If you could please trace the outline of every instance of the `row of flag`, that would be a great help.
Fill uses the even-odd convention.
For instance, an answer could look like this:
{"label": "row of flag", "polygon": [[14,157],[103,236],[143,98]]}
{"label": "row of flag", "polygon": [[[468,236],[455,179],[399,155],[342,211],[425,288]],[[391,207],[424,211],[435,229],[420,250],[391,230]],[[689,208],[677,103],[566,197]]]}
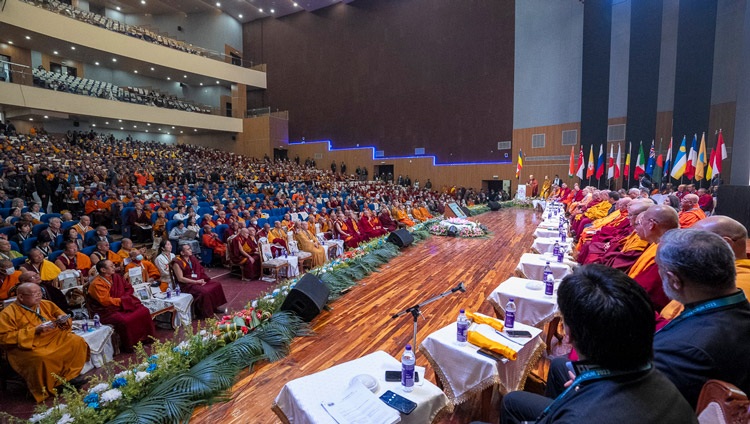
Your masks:
{"label": "row of flag", "polygon": [[[641,141],[639,147],[632,178],[637,180],[644,174],[648,174],[655,183],[660,183],[663,178],[671,177],[678,180],[684,177],[690,180],[700,181],[704,179],[708,181],[721,172],[721,163],[728,157],[721,130],[720,129],[716,147],[711,149],[711,154],[707,157],[706,150],[705,132],[698,146],[696,133],[688,152],[685,136],[683,138],[673,164],[672,159],[673,143],[671,139],[665,159],[663,154],[656,155],[653,141],[647,158]],[[598,179],[602,178],[606,171],[608,179],[617,179],[622,176],[630,178],[632,144],[631,141],[629,149],[625,157],[624,168],[622,165],[622,151],[619,143],[616,157],[612,145],[610,145],[609,157],[605,164],[605,154],[604,145],[600,144],[599,153],[595,161],[594,154],[594,145],[590,147],[588,159],[586,164],[582,145],[576,161],[575,148],[571,147],[568,177],[576,176],[581,180],[590,178],[594,176]],[[523,164],[523,156],[520,149],[517,163],[516,178],[519,179]]]}

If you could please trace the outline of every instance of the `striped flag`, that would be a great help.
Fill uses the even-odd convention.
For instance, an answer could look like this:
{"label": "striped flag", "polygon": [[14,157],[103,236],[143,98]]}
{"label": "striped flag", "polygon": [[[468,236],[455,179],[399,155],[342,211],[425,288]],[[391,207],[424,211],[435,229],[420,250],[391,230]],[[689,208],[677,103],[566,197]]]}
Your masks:
{"label": "striped flag", "polygon": [[630,142],[629,147],[629,149],[626,155],[625,164],[623,173],[625,177],[629,177],[630,173],[631,158],[632,146],[632,142]]}
{"label": "striped flag", "polygon": [[706,173],[706,180],[709,181],[711,180],[714,174],[713,173],[713,163],[715,162],[716,150],[712,147],[708,165]]}
{"label": "striped flag", "polygon": [[638,179],[645,171],[645,156],[641,140],[639,147],[638,155],[636,161],[636,166],[634,172],[634,176],[633,174],[634,179]]}
{"label": "striped flag", "polygon": [[597,159],[596,178],[599,179],[604,175],[605,169],[605,156],[603,148],[603,144],[600,144],[600,148],[598,157]]}
{"label": "striped flag", "polygon": [[579,179],[583,180],[585,173],[585,163],[583,147],[581,146],[579,153],[578,162],[578,167],[576,175]]}
{"label": "striped flag", "polygon": [[516,178],[518,179],[520,178],[520,174],[523,166],[522,152],[519,148],[519,153],[517,163]]}
{"label": "striped flag", "polygon": [[725,144],[724,143],[722,130],[719,130],[718,139],[716,149],[714,155],[714,160],[712,166],[712,177],[721,173],[722,161],[728,158]]}
{"label": "striped flag", "polygon": [[593,143],[590,147],[590,152],[588,161],[588,165],[587,169],[586,178],[589,178],[594,175],[595,168],[594,167],[594,160],[593,147]]}
{"label": "striped flag", "polygon": [[700,146],[698,151],[697,158],[695,173],[695,177],[696,181],[701,181],[705,176],[705,169],[707,161],[706,147],[705,136],[705,132],[704,132],[701,139]]}
{"label": "striped flag", "polygon": [[571,146],[571,150],[569,164],[569,174],[568,172],[569,177],[573,177],[574,176],[576,171],[575,164],[575,159],[574,146]]}
{"label": "striped flag", "polygon": [[616,179],[620,178],[621,174],[621,146],[618,142],[618,151],[615,163],[614,178]]}
{"label": "striped flag", "polygon": [[672,163],[672,150],[673,138],[670,138],[670,142],[663,171],[663,177],[665,178],[669,176],[669,170]]}
{"label": "striped flag", "polygon": [[613,145],[610,144],[610,149],[608,163],[608,167],[607,178],[610,179],[614,178],[614,160],[613,149]]}
{"label": "striped flag", "polygon": [[697,161],[697,134],[694,134],[694,136],[687,159],[684,176],[689,179],[694,180]]}
{"label": "striped flag", "polygon": [[684,174],[687,163],[686,137],[687,136],[683,136],[683,139],[677,153],[671,173],[672,178],[679,180]]}

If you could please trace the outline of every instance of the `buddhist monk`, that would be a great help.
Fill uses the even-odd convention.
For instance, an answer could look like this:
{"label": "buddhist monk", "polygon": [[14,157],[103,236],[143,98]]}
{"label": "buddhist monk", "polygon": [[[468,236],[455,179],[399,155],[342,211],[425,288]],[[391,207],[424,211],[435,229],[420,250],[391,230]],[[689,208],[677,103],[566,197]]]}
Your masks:
{"label": "buddhist monk", "polygon": [[137,268],[141,270],[141,275],[140,275],[142,282],[148,282],[159,281],[160,277],[160,270],[150,261],[146,260],[141,252],[135,249],[131,249],[130,253],[129,262],[124,271],[125,278],[132,284],[134,284],[130,277],[130,270]]}
{"label": "buddhist monk", "polygon": [[102,260],[106,259],[112,261],[116,268],[116,272],[121,272],[122,270],[123,257],[110,250],[110,243],[106,240],[101,240],[96,243],[96,249],[90,256],[90,260],[93,266]]}
{"label": "buddhist monk", "polygon": [[288,235],[285,227],[283,227],[280,221],[274,221],[274,227],[269,230],[267,237],[272,249],[274,256],[278,256],[281,252],[282,248],[288,251]]}
{"label": "buddhist monk", "polygon": [[365,208],[359,221],[359,227],[362,233],[368,238],[376,238],[386,234],[387,233],[380,223],[377,217],[375,217],[373,212],[369,208]]}
{"label": "buddhist monk", "polygon": [[343,212],[339,212],[337,219],[334,223],[334,233],[336,237],[344,241],[346,247],[353,248],[357,247],[361,241],[358,236],[358,235],[354,233],[347,223],[345,216]]}
{"label": "buddhist monk", "polygon": [[4,259],[0,261],[0,301],[4,300],[9,298],[9,290],[17,285],[19,281],[19,276],[23,273],[19,270],[15,270],[11,260]]}
{"label": "buddhist monk", "polygon": [[243,268],[242,273],[244,282],[260,278],[261,266],[258,246],[255,240],[255,228],[243,228],[239,229],[239,233],[231,238],[229,242],[229,258],[232,264],[238,265]]}
{"label": "buddhist monk", "polygon": [[91,262],[88,256],[78,251],[78,243],[74,240],[70,240],[65,243],[63,252],[54,263],[63,271],[68,270],[76,270],[80,272],[83,277],[89,276],[87,275],[92,266]]}
{"label": "buddhist monk", "polygon": [[[193,306],[196,318],[205,318],[212,317],[214,312],[222,313],[225,310],[218,308],[227,302],[223,289],[220,283],[211,280],[201,265],[199,260],[192,254],[192,250],[189,244],[184,244],[179,247],[179,254],[172,262],[172,267],[175,277],[176,282],[180,285],[182,292],[191,294],[194,298]],[[248,231],[243,228],[242,231]]]}
{"label": "buddhist monk", "polygon": [[208,248],[212,250],[214,255],[222,258],[226,256],[227,246],[224,242],[221,241],[219,235],[215,233],[210,225],[204,225],[203,228],[203,235],[201,240],[204,247]]}
{"label": "buddhist monk", "polygon": [[135,297],[132,285],[115,271],[115,265],[111,260],[103,259],[96,263],[97,276],[88,287],[88,307],[92,314],[99,314],[102,323],[112,325],[120,337],[122,350],[126,352],[132,352],[135,345],[139,342],[150,342],[155,333],[155,329],[149,310]]}
{"label": "buddhist monk", "polygon": [[36,401],[41,403],[49,394],[55,394],[55,387],[61,384],[56,375],[76,385],[83,384],[82,379],[77,379],[88,357],[89,348],[84,340],[71,332],[71,319],[53,303],[42,299],[41,286],[31,283],[24,283],[17,288],[17,300],[0,312],[0,344],[7,353],[8,361],[13,369],[22,376]]}
{"label": "buddhist monk", "polygon": [[399,202],[394,202],[393,206],[391,209],[392,216],[394,220],[399,222],[409,227],[410,227],[416,224],[409,218],[407,213],[403,207]]}
{"label": "buddhist monk", "polygon": [[694,194],[685,194],[681,201],[681,211],[679,214],[679,220],[680,228],[691,228],[696,223],[706,217],[705,213],[699,206],[699,197]]}
{"label": "buddhist monk", "polygon": [[312,265],[313,268],[323,265],[326,259],[326,254],[325,249],[320,243],[315,235],[310,230],[307,222],[302,221],[297,223],[294,237],[300,250],[302,251],[311,253]]}

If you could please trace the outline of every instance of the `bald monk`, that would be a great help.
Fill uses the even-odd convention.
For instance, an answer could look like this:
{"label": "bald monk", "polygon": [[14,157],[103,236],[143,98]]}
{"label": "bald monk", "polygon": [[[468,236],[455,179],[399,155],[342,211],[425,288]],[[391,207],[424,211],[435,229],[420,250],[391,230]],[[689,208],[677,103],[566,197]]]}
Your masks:
{"label": "bald monk", "polygon": [[0,261],[0,301],[4,300],[9,298],[9,290],[18,284],[21,271],[17,270],[13,267],[12,260],[4,259]]}
{"label": "bald monk", "polygon": [[87,343],[80,337],[71,332],[71,319],[53,303],[42,299],[41,287],[33,283],[23,283],[17,289],[17,300],[0,312],[0,344],[7,353],[8,360],[12,368],[24,378],[30,391],[37,402],[42,402],[49,394],[55,394],[54,388],[61,384],[55,376],[59,376],[77,386],[83,384],[82,378],[78,377],[87,359],[89,351]]}
{"label": "bald monk", "polygon": [[90,259],[92,266],[105,259],[113,262],[115,266],[118,273],[122,271],[123,261],[123,257],[110,250],[110,243],[106,240],[99,240],[96,244],[96,250],[90,255]]}
{"label": "bald monk", "polygon": [[138,267],[141,271],[141,278],[143,282],[148,282],[159,281],[161,275],[159,269],[151,262],[145,259],[142,253],[134,248],[130,250],[129,262],[126,266],[124,272],[125,277],[129,282],[133,283],[130,279],[130,270]]}
{"label": "bald monk", "polygon": [[[592,238],[592,242],[588,244],[588,250],[585,249],[585,245],[578,257],[579,263],[583,264],[594,263],[606,263],[616,256],[618,256],[625,246],[632,247],[634,242],[640,239],[635,232],[635,224],[637,216],[654,204],[652,202],[638,201],[631,201],[628,205],[627,219],[617,227],[605,227],[596,235]],[[641,253],[633,254],[633,260],[623,269],[628,269]],[[638,251],[641,252],[648,244],[647,243]]]}
{"label": "bald monk", "polygon": [[600,191],[598,194],[598,202],[585,210],[582,215],[578,215],[579,220],[572,223],[577,238],[589,224],[595,220],[605,217],[608,215],[613,203],[619,200],[619,195],[615,192]]}
{"label": "bald monk", "polygon": [[154,325],[149,310],[133,295],[134,291],[130,283],[115,272],[115,265],[111,260],[103,259],[96,263],[97,276],[88,287],[87,300],[89,308],[92,314],[99,314],[102,323],[112,325],[120,337],[122,350],[126,352],[132,352],[135,345],[139,342],[149,342],[155,333]]}
{"label": "bald monk", "polygon": [[629,204],[633,200],[628,197],[625,197],[618,200],[615,204],[615,210],[607,216],[593,221],[591,226],[584,229],[579,240],[576,250],[580,252],[584,245],[589,242],[604,226],[617,226],[627,220],[627,212]]}
{"label": "bald monk", "polygon": [[325,248],[321,246],[316,236],[309,230],[308,223],[304,221],[300,222],[297,222],[295,231],[294,238],[297,243],[300,250],[311,253],[312,264],[312,268],[315,268],[324,264],[326,260],[326,253]]}
{"label": "bald monk", "polygon": [[628,276],[632,278],[647,291],[656,311],[660,311],[670,302],[664,291],[662,283],[655,260],[656,253],[661,236],[668,231],[679,227],[679,219],[676,211],[672,207],[664,205],[654,205],[638,216],[636,224],[636,231],[641,238],[651,243],[644,251],[628,272]]}
{"label": "bald monk", "polygon": [[87,277],[88,273],[92,266],[91,262],[88,256],[78,251],[78,243],[74,240],[68,240],[65,244],[63,253],[58,257],[55,263],[62,271],[69,270],[76,270],[80,272],[82,277]]}
{"label": "bald monk", "polygon": [[693,225],[706,217],[705,212],[700,207],[698,203],[700,198],[694,194],[685,194],[681,201],[681,211],[679,214],[679,220],[680,228],[691,228]]}
{"label": "bald monk", "polygon": [[394,204],[391,210],[392,216],[394,220],[399,222],[409,227],[416,225],[408,216],[402,205],[398,202],[394,202]]}
{"label": "bald monk", "polygon": [[[725,216],[717,215],[708,217],[694,224],[691,229],[711,232],[720,236],[729,244],[733,251],[735,256],[736,278],[736,286],[744,291],[746,296],[750,298],[750,259],[748,259],[746,247],[748,234],[747,230],[742,224],[735,220]],[[673,300],[661,311],[660,315],[666,319],[672,319],[680,314],[684,308],[683,304]]]}

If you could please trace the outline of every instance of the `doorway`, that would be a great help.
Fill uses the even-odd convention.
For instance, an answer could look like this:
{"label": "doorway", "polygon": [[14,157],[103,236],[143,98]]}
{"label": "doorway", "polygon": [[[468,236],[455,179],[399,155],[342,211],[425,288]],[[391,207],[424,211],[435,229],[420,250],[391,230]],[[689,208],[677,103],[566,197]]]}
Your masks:
{"label": "doorway", "polygon": [[274,148],[273,151],[273,155],[274,161],[280,161],[280,160],[284,161],[288,160],[288,149]]}
{"label": "doorway", "polygon": [[492,191],[500,193],[504,192],[505,196],[501,194],[501,198],[498,200],[508,200],[510,197],[511,180],[483,180],[483,187],[487,192],[491,196]]}
{"label": "doorway", "polygon": [[383,181],[393,181],[393,177],[394,165],[374,165],[374,173],[373,178]]}

